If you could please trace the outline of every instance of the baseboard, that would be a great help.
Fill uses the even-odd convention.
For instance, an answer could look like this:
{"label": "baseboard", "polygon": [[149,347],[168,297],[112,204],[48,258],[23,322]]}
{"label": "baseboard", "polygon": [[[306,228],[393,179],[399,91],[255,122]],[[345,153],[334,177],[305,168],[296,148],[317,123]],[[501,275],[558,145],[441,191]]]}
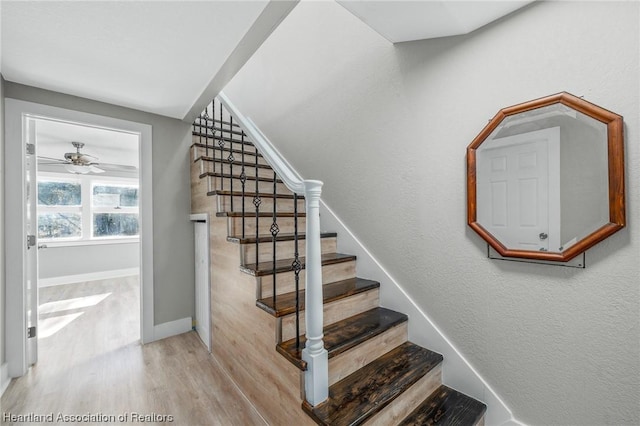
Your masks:
{"label": "baseboard", "polygon": [[471,365],[421,308],[413,301],[399,283],[394,279],[325,203],[321,200],[320,207],[321,231],[333,231],[338,233],[338,252],[356,255],[358,260],[356,265],[358,277],[374,279],[380,282],[380,304],[385,307],[405,313],[411,318],[409,322],[409,337],[411,341],[444,355],[443,374],[443,382],[449,386],[454,388],[485,403],[487,407],[485,418],[485,426],[520,425],[523,424],[514,418],[510,410],[503,401]]}
{"label": "baseboard", "polygon": [[130,268],[95,272],[91,273],[44,278],[38,280],[38,287],[44,287],[67,284],[116,278],[140,274],[140,267],[135,268]]}
{"label": "baseboard", "polygon": [[160,340],[169,337],[187,332],[192,330],[192,319],[193,318],[189,317],[184,318],[160,324],[154,326],[153,337],[153,341]]}
{"label": "baseboard", "polygon": [[0,396],[2,396],[5,390],[6,390],[10,383],[11,379],[8,374],[8,365],[9,364],[5,363],[0,366]]}

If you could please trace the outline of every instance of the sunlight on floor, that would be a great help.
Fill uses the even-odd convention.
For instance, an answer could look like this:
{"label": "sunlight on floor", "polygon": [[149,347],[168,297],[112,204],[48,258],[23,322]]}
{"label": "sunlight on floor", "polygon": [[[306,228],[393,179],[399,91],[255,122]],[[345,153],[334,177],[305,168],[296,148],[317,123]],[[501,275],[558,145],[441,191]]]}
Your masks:
{"label": "sunlight on floor", "polygon": [[53,335],[68,325],[74,320],[84,314],[84,312],[76,313],[52,317],[48,318],[40,319],[39,323],[40,329],[38,338],[43,339],[49,337]]}
{"label": "sunlight on floor", "polygon": [[60,312],[91,307],[97,305],[111,295],[112,293],[99,294],[44,303],[39,306],[39,313],[41,317],[39,320],[39,338],[43,339],[53,335],[68,325],[77,318],[84,314],[84,312],[77,312],[68,314],[49,316],[42,319],[42,315],[53,314]]}
{"label": "sunlight on floor", "polygon": [[82,297],[49,302],[39,305],[39,314],[46,314],[68,310],[74,309],[78,309],[97,305],[99,303],[112,294],[113,293],[103,293],[105,294],[100,294]]}

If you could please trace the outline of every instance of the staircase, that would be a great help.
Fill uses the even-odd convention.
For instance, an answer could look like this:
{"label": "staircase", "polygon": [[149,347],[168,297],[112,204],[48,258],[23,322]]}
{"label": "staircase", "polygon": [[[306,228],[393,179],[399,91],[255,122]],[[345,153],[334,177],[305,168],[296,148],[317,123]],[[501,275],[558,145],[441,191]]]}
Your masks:
{"label": "staircase", "polygon": [[323,340],[328,356],[328,399],[312,407],[305,395],[305,372],[309,367],[302,354],[305,343],[305,233],[305,198],[292,193],[241,129],[218,102],[214,102],[194,124],[191,175],[192,213],[209,213],[211,244],[211,331],[212,353],[269,424],[377,425],[483,425],[486,405],[442,384],[442,356],[408,341],[407,315],[379,306],[379,282],[356,276],[356,256],[337,252],[337,234],[329,232],[321,233]]}

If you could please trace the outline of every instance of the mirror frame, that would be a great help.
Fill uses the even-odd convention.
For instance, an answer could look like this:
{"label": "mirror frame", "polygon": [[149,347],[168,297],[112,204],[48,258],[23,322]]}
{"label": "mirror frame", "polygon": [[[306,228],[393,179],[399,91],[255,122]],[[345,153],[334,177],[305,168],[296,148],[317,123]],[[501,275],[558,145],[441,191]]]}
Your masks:
{"label": "mirror frame", "polygon": [[[501,256],[518,258],[550,261],[567,262],[626,226],[625,209],[624,146],[623,123],[623,117],[566,92],[556,94],[501,109],[489,122],[467,148],[467,213],[468,225],[495,249]],[[476,173],[476,151],[504,119],[510,116],[535,109],[551,105],[561,103],[607,125],[609,192],[609,222],[577,242],[566,250],[561,252],[544,252],[524,250],[509,249],[477,222]]]}

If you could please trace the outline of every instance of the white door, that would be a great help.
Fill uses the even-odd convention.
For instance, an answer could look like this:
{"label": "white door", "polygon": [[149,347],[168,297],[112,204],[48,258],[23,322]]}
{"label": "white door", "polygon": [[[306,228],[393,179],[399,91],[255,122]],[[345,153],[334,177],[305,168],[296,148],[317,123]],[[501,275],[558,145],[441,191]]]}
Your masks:
{"label": "white door", "polygon": [[210,325],[210,300],[209,265],[209,233],[208,231],[209,223],[205,221],[194,221],[195,239],[195,299],[196,317],[196,330],[201,339],[211,352]]}
{"label": "white door", "polygon": [[25,181],[25,222],[27,246],[25,261],[26,270],[25,277],[25,305],[27,332],[27,345],[26,352],[28,366],[36,363],[38,358],[37,347],[38,296],[38,289],[37,278],[38,274],[37,213],[37,190],[36,127],[36,120],[28,118],[25,122],[26,128],[24,134],[26,138]]}
{"label": "white door", "polygon": [[477,190],[478,199],[489,200],[478,205],[477,221],[506,246],[511,249],[542,251],[556,251],[560,240],[559,163],[559,127],[492,140],[489,146],[478,151]]}

